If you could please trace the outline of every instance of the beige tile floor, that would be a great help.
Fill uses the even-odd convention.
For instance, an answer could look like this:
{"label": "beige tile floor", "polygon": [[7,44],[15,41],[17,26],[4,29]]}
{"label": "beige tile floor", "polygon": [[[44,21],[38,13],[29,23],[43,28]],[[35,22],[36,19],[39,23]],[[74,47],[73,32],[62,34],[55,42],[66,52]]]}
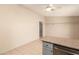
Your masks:
{"label": "beige tile floor", "polygon": [[40,40],[36,40],[28,44],[26,44],[20,47],[14,49],[3,54],[6,55],[42,55],[42,41]]}

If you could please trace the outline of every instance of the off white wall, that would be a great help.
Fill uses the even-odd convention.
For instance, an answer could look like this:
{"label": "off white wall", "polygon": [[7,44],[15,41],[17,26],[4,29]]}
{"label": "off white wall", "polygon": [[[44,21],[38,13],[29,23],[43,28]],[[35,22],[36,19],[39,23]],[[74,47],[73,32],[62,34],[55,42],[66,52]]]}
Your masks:
{"label": "off white wall", "polygon": [[0,53],[3,53],[7,51],[20,46],[27,43],[31,42],[31,41],[39,39],[39,21],[45,22],[44,21],[44,17],[41,16],[26,8],[26,9],[20,6],[16,5],[0,5]]}
{"label": "off white wall", "polygon": [[79,39],[79,16],[56,16],[54,17],[46,17],[46,25],[45,23],[46,27],[45,30],[46,28],[46,36],[51,36],[60,37],[71,38],[75,39]]}

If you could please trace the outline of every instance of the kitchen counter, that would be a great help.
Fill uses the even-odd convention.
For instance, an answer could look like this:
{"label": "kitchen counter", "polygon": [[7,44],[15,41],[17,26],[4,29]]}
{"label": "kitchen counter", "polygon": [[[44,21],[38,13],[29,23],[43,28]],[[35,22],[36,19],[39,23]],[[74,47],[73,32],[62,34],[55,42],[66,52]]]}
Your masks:
{"label": "kitchen counter", "polygon": [[44,41],[52,43],[61,45],[72,48],[79,49],[79,39],[71,39],[65,38],[53,37],[48,37],[50,36],[41,38],[42,41]]}

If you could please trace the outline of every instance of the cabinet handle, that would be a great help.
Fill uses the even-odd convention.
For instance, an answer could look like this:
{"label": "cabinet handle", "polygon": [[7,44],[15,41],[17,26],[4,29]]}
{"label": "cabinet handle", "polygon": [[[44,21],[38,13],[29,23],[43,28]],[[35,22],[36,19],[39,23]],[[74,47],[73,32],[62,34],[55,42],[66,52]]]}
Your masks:
{"label": "cabinet handle", "polygon": [[46,46],[48,46],[47,44]]}

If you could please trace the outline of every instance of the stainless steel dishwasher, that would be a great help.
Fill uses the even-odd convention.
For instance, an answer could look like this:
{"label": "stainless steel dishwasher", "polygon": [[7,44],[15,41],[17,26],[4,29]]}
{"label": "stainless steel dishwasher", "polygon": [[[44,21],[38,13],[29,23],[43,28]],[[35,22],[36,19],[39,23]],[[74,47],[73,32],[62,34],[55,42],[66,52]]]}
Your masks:
{"label": "stainless steel dishwasher", "polygon": [[43,42],[43,55],[53,55],[53,44],[47,42]]}

